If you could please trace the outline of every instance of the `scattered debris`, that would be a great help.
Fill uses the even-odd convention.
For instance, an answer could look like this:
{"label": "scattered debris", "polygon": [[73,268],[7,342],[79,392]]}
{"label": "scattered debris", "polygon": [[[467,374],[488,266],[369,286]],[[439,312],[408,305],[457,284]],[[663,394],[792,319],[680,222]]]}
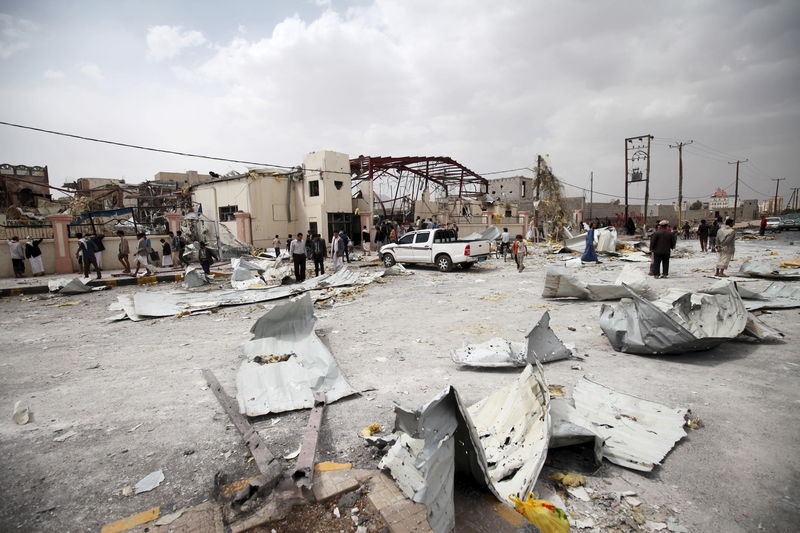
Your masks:
{"label": "scattered debris", "polygon": [[[549,478],[562,486],[567,487],[574,487],[583,486],[586,484],[586,480],[585,476],[581,474],[577,474],[569,472],[565,474],[560,472],[551,475]],[[552,434],[551,439],[552,441]]]}
{"label": "scattered debris", "polygon": [[22,401],[17,401],[14,405],[12,413],[12,419],[16,424],[20,425],[24,425],[28,423],[30,419],[30,413],[28,405],[23,405]]}
{"label": "scattered debris", "polygon": [[552,264],[547,268],[544,288],[542,294],[543,298],[567,298],[571,297],[581,299],[597,301],[610,300],[617,300],[629,296],[625,286],[644,297],[649,297],[652,293],[647,281],[647,276],[640,270],[631,265],[625,265],[614,284],[588,283],[581,282],[563,266],[556,264]]}
{"label": "scattered debris", "polygon": [[615,350],[635,354],[680,354],[693,351],[707,350],[736,337],[745,329],[747,314],[742,300],[733,284],[729,283],[727,287],[715,294],[695,293],[672,289],[659,299],[651,303],[630,290],[629,296],[614,306],[604,304],[601,309],[600,326]]}
{"label": "scattered debris", "polygon": [[[315,321],[313,303],[307,294],[298,299],[276,306],[259,319],[252,327],[253,338],[243,346],[247,359],[241,364],[237,377],[237,397],[240,413],[252,416],[309,408],[315,406],[314,393],[324,392],[326,404],[355,393],[342,375],[331,353],[314,331]],[[253,359],[263,354],[278,354],[287,352],[297,354],[284,361],[270,364],[260,364]]]}
{"label": "scattered debris", "polygon": [[[778,282],[772,282],[767,288],[760,292],[754,291],[746,287],[745,283],[734,283],[737,291],[744,301],[745,307],[748,311],[753,311],[761,309],[782,309],[800,307],[800,287],[788,283]],[[698,292],[713,294],[717,294],[724,293],[729,281],[721,280]]]}
{"label": "scattered debris", "polygon": [[183,276],[183,286],[188,289],[197,288],[209,284],[212,278],[205,273],[200,266],[187,266]]}
{"label": "scattered debris", "polygon": [[360,436],[365,437],[369,437],[374,435],[383,431],[383,426],[379,423],[374,423],[362,429],[359,433]]}
{"label": "scattered debris", "polygon": [[800,280],[800,274],[797,270],[791,269],[776,268],[765,262],[760,262],[751,260],[747,260],[742,263],[739,271],[739,275],[747,277],[751,277],[780,280]]}
{"label": "scattered debris", "polygon": [[522,515],[541,532],[546,533],[569,533],[570,529],[570,525],[566,513],[561,509],[555,506],[550,502],[546,500],[536,500],[534,495],[531,491],[525,500],[521,500],[512,494],[509,500],[514,503],[515,510]]}
{"label": "scattered debris", "polygon": [[541,366],[528,365],[516,381],[465,410],[455,388],[450,386],[419,410],[411,411],[396,407],[396,428],[400,435],[379,466],[389,470],[403,493],[417,502],[425,503],[431,528],[438,533],[451,531],[455,523],[453,497],[453,477],[456,469],[475,478],[479,485],[489,488],[499,500],[505,502],[508,494],[526,494],[530,492],[544,463],[547,447],[549,429],[548,396]]}
{"label": "scattered debris", "polygon": [[71,430],[71,431],[66,432],[57,437],[56,437],[52,440],[55,442],[63,442],[72,437],[77,435],[76,431]]}
{"label": "scattered debris", "polygon": [[60,278],[48,281],[48,288],[50,292],[56,292],[60,294],[67,295],[80,294],[87,293],[92,291],[92,287],[84,283],[80,278],[77,277],[70,280],[65,278]]}
{"label": "scattered debris", "polygon": [[162,470],[158,470],[149,474],[136,483],[134,487],[134,494],[138,494],[150,491],[158,487],[165,478]]}
{"label": "scattered debris", "polygon": [[538,362],[545,363],[568,358],[572,356],[572,350],[563,344],[549,326],[549,312],[546,311],[533,329],[526,336],[526,342],[514,342],[499,338],[491,339],[483,343],[468,345],[460,349],[451,350],[451,358],[458,365],[477,367],[520,367]]}
{"label": "scattered debris", "polygon": [[598,433],[603,440],[602,455],[611,462],[634,470],[651,471],[686,434],[683,428],[685,424],[684,418],[688,411],[684,408],[673,409],[657,403],[619,392],[583,377],[576,385],[573,394],[575,412],[580,416],[573,423],[579,427],[587,421],[591,424],[582,428]]}

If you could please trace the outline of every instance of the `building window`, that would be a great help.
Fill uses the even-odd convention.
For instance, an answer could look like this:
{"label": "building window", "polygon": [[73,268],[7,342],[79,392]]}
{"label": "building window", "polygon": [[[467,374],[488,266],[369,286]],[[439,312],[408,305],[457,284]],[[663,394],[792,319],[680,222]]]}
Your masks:
{"label": "building window", "polygon": [[319,196],[319,181],[317,180],[312,180],[314,181],[309,181],[309,195],[310,197],[314,197]]}
{"label": "building window", "polygon": [[527,183],[523,181],[521,184],[521,197],[523,197],[523,199],[526,195],[526,188]]}
{"label": "building window", "polygon": [[237,205],[231,206],[225,206],[219,207],[219,222],[231,221],[235,220],[235,213],[239,210]]}
{"label": "building window", "polygon": [[342,181],[334,181],[334,185],[337,190],[341,190],[343,183]]}

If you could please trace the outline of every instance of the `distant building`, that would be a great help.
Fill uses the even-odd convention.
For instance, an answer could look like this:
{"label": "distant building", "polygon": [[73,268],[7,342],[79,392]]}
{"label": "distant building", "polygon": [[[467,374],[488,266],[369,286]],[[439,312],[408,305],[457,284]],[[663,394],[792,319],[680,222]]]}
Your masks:
{"label": "distant building", "polygon": [[354,202],[351,186],[349,155],[331,151],[321,151],[308,154],[304,162],[304,171],[296,170],[253,169],[241,174],[227,175],[192,186],[192,199],[196,206],[200,206],[204,215],[228,227],[236,235],[236,212],[249,213],[249,227],[253,245],[262,248],[271,247],[273,238],[277,233],[283,243],[289,234],[304,233],[309,229],[314,233],[320,233],[328,243],[334,231],[343,230],[353,238],[359,230],[360,217],[354,213]]}
{"label": "distant building", "polygon": [[784,208],[784,200],[782,196],[777,196],[777,212],[774,205],[776,205],[775,198],[773,197],[759,203],[759,208],[761,213],[767,215],[772,215],[776,212],[780,214]]}
{"label": "distant building", "polygon": [[535,193],[533,189],[534,178],[522,176],[515,176],[511,177],[490,179],[488,183],[488,194],[496,201],[502,203],[513,203],[517,204],[520,211],[531,211],[533,207],[533,201]]}
{"label": "distant building", "polygon": [[715,192],[711,196],[709,200],[709,209],[713,211],[718,210],[733,208],[734,198],[730,196],[727,192],[720,188],[717,188]]}
{"label": "distant building", "polygon": [[4,164],[0,164],[0,204],[4,209],[12,206],[33,208],[38,206],[38,199],[51,200],[49,182],[48,167]]}
{"label": "distant building", "polygon": [[210,181],[213,177],[209,174],[200,174],[194,170],[190,170],[185,172],[159,172],[155,174],[154,181],[161,182],[173,182],[181,186],[186,182],[191,186],[207,181]]}

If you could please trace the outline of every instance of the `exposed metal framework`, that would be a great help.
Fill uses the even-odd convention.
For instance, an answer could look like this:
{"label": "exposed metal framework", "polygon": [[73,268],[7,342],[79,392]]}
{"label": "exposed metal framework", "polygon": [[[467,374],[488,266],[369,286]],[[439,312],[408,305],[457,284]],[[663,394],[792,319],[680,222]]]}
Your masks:
{"label": "exposed metal framework", "polygon": [[438,156],[382,157],[361,156],[350,160],[352,187],[355,192],[364,181],[371,181],[373,185],[374,202],[381,205],[384,214],[406,213],[413,203],[421,198],[426,187],[431,198],[454,197],[482,199],[488,191],[488,180],[451,158]]}

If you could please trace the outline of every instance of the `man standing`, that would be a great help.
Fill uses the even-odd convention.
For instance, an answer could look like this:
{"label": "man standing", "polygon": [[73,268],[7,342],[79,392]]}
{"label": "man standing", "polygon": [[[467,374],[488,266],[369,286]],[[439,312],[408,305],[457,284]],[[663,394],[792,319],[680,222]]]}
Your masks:
{"label": "man standing", "polygon": [[210,267],[214,260],[215,256],[214,252],[208,248],[205,242],[201,241],[199,244],[198,257],[200,263],[203,270],[206,275],[210,275]]}
{"label": "man standing", "polygon": [[190,263],[184,257],[185,250],[186,246],[186,242],[185,239],[182,235],[182,231],[178,230],[176,234],[176,238],[177,242],[176,247],[178,258],[181,264],[187,265]]}
{"label": "man standing", "polygon": [[126,274],[130,274],[129,251],[129,245],[126,239],[125,240],[124,232],[119,229],[116,233],[120,239],[118,251],[118,259],[124,268],[123,273]]}
{"label": "man standing", "polygon": [[370,234],[367,228],[367,226],[363,226],[362,235],[362,248],[366,256],[370,256]]}
{"label": "man standing", "polygon": [[104,239],[104,235],[100,235],[94,234],[90,238],[94,243],[95,252],[94,254],[98,267],[98,274],[101,267],[102,269],[103,260],[103,256],[102,252],[106,249],[101,241]]}
{"label": "man standing", "polygon": [[334,239],[332,243],[333,267],[334,273],[339,271],[343,266],[344,248],[342,236],[343,236],[343,232],[340,231],[338,234],[334,234]]}
{"label": "man standing", "polygon": [[292,240],[289,247],[289,251],[294,265],[294,271],[296,280],[298,283],[305,280],[305,264],[306,258],[305,254],[306,250],[303,241],[303,234],[298,232],[296,239]]}
{"label": "man standing", "polygon": [[710,227],[707,223],[705,219],[702,219],[698,228],[698,236],[701,248],[701,252],[708,252],[708,240]]}
{"label": "man standing", "polygon": [[19,241],[19,236],[13,236],[8,242],[10,249],[10,255],[14,272],[15,278],[19,278],[24,277],[24,269],[25,271],[24,262],[24,249]]}
{"label": "man standing", "polygon": [[712,252],[716,250],[716,240],[718,231],[720,227],[719,219],[715,219],[709,228],[709,241],[711,245],[708,249],[709,252]]}
{"label": "man standing", "polygon": [[[305,257],[306,261],[311,261],[313,257],[313,235],[310,229],[306,235],[305,246]],[[306,270],[306,266],[304,264],[304,271]]]}
{"label": "man standing", "polygon": [[179,261],[178,254],[178,237],[171,231],[167,234],[169,235],[172,261],[172,265],[177,265]]}
{"label": "man standing", "polygon": [[733,257],[735,250],[735,232],[733,228],[734,220],[728,217],[724,226],[719,229],[716,236],[716,248],[719,254],[715,275],[722,277],[728,277],[724,272]]}
{"label": "man standing", "polygon": [[97,275],[97,279],[101,279],[101,270],[97,262],[96,255],[96,240],[91,236],[79,242],[79,248],[76,254],[76,258],[80,255],[82,255],[83,259],[84,278],[89,278],[90,265],[94,265]]}
{"label": "man standing", "polygon": [[760,223],[759,235],[764,237],[766,230],[767,224],[767,220],[766,216],[762,216]]}
{"label": "man standing", "polygon": [[341,237],[344,254],[344,259],[350,264],[349,250],[350,238],[341,230],[339,233]]}
{"label": "man standing", "polygon": [[[677,234],[667,229],[669,223],[666,219],[659,222],[657,231],[655,231],[650,240],[650,248],[653,258],[652,275],[656,278],[667,278],[669,271],[669,262],[671,250],[675,248],[677,241]],[[663,267],[663,275],[662,272],[662,265]]]}
{"label": "man standing", "polygon": [[272,242],[276,259],[280,256],[280,249],[281,241],[278,234],[276,234],[275,237]]}
{"label": "man standing", "polygon": [[327,254],[327,250],[325,240],[321,238],[320,234],[314,234],[312,242],[312,254],[315,271],[315,276],[319,276],[325,273],[324,266],[324,261]]}
{"label": "man standing", "polygon": [[515,241],[514,241],[512,250],[514,258],[518,268],[518,272],[522,272],[525,268],[524,263],[524,258],[527,254],[527,248],[523,240],[523,235],[518,234]]}
{"label": "man standing", "polygon": [[44,269],[42,259],[42,253],[39,247],[43,239],[38,239],[34,240],[29,235],[26,240],[25,249],[25,255],[28,259],[33,276],[36,277],[44,275]]}

